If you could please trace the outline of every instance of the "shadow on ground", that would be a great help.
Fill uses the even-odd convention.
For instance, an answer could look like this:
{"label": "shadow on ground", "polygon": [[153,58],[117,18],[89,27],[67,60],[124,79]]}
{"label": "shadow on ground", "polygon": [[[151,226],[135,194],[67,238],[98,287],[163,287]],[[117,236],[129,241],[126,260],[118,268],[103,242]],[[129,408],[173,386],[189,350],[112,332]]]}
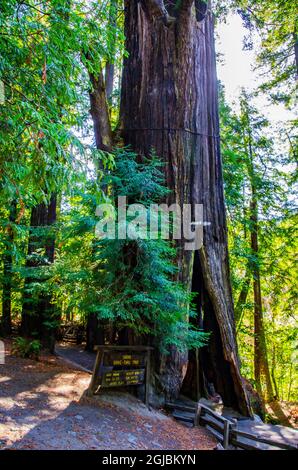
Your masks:
{"label": "shadow on ground", "polygon": [[130,394],[117,392],[103,394],[102,396],[89,399],[84,395],[90,380],[90,374],[73,369],[61,363],[57,358],[45,363],[6,356],[6,365],[1,365],[0,374],[0,449],[72,449],[103,449],[107,450],[140,449],[213,449],[217,443],[204,428],[188,429],[158,411],[150,411],[136,398]]}

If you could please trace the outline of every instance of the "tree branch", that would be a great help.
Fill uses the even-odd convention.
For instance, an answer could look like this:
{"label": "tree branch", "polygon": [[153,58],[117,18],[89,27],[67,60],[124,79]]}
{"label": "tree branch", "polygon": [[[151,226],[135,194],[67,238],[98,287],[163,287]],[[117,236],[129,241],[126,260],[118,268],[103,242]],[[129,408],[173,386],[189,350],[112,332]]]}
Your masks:
{"label": "tree branch", "polygon": [[164,0],[141,0],[141,2],[145,9],[149,12],[152,17],[162,18],[165,22],[168,25],[175,21],[175,18],[171,17],[168,12],[164,4]]}
{"label": "tree branch", "polygon": [[89,93],[91,107],[90,112],[92,117],[96,144],[97,149],[107,151],[111,151],[112,145],[112,135],[109,112],[107,101],[104,79],[102,71],[100,71],[96,77],[93,73],[89,73],[90,81],[92,85],[92,89]]}

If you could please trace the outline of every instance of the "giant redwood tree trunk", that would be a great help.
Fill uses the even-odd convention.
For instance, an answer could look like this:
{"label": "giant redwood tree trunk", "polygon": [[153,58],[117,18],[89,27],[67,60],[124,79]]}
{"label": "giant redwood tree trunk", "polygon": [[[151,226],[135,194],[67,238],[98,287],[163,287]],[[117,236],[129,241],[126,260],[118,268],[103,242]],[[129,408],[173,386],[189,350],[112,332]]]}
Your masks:
{"label": "giant redwood tree trunk", "polygon": [[[124,61],[121,110],[124,141],[141,155],[149,155],[152,149],[165,161],[165,177],[167,186],[172,190],[167,202],[204,204],[204,219],[212,224],[204,229],[204,247],[196,253],[197,261],[194,269],[194,253],[183,249],[183,242],[178,243],[179,278],[186,286],[199,285],[199,292],[203,299],[203,326],[212,333],[201,369],[228,406],[233,406],[245,414],[249,414],[249,407],[239,371],[232,299],[229,274],[225,212],[219,141],[219,130],[217,100],[217,91],[212,14],[204,1],[183,0],[179,2],[164,2],[160,0],[125,0],[125,31],[128,56]],[[172,350],[171,355],[161,361],[159,372],[160,383],[168,398],[178,396],[187,368],[188,355]]]}

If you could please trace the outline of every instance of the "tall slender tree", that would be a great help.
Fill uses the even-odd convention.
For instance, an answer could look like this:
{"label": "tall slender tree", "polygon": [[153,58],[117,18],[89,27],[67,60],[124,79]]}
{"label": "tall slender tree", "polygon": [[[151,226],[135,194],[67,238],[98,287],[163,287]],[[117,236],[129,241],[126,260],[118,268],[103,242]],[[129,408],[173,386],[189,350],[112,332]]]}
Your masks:
{"label": "tall slender tree", "polygon": [[2,334],[7,335],[11,334],[12,320],[12,313],[11,308],[12,304],[11,293],[12,295],[13,272],[13,257],[14,235],[14,228],[13,226],[16,221],[17,211],[17,203],[15,199],[11,203],[9,210],[9,219],[8,224],[6,228],[5,249],[3,256],[3,279],[2,302],[2,307],[1,328]]}
{"label": "tall slender tree", "polygon": [[251,196],[250,209],[250,233],[251,247],[253,260],[251,264],[252,270],[254,298],[254,369],[256,388],[260,395],[264,395],[262,387],[262,376],[264,377],[266,386],[268,400],[271,401],[274,395],[273,391],[268,359],[264,322],[261,287],[259,247],[259,225],[258,220],[259,216],[258,201],[258,178],[255,171],[255,165],[254,156],[256,152],[254,148],[253,132],[250,113],[254,111],[249,108],[248,97],[244,92],[241,103],[242,111],[241,119],[243,127],[243,139],[245,148],[247,155],[247,172],[249,180]]}

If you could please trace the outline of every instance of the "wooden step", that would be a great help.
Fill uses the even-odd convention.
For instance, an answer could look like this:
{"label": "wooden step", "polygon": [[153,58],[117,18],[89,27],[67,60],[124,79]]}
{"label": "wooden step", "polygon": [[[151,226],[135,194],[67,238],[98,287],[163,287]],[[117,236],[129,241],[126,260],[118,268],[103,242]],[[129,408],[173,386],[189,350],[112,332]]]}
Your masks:
{"label": "wooden step", "polygon": [[176,419],[183,422],[192,423],[194,426],[194,421],[195,415],[193,412],[183,411],[179,411],[181,410],[174,409],[172,416]]}
{"label": "wooden step", "polygon": [[246,450],[283,450],[279,447],[277,447],[272,444],[272,445],[267,444],[255,441],[245,438],[237,436],[237,440],[236,438],[232,438],[231,440],[231,444],[235,447],[240,448]]}
{"label": "wooden step", "polygon": [[186,405],[182,403],[172,402],[167,402],[166,401],[165,406],[170,409],[177,410],[185,411],[195,413],[196,408],[191,406]]}

